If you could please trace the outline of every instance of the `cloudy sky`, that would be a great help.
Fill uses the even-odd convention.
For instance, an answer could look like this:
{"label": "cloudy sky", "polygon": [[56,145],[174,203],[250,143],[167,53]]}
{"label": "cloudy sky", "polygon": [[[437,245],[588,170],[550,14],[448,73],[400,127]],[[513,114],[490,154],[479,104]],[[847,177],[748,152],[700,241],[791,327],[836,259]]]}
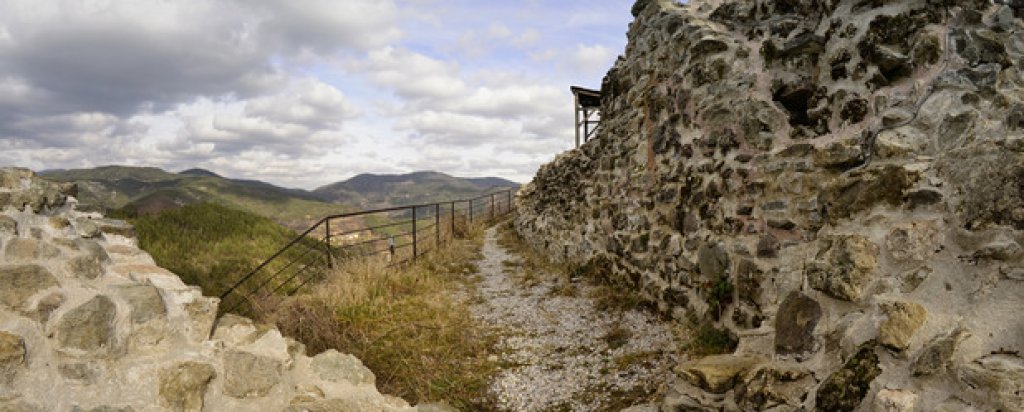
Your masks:
{"label": "cloudy sky", "polygon": [[17,165],[37,169],[89,167],[112,164],[157,166],[173,171],[200,166],[230,177],[256,178],[291,187],[311,188],[364,172],[383,173],[435,170],[462,176],[500,176],[523,182],[530,180],[537,167],[573,145],[571,85],[599,87],[601,78],[625,46],[631,0],[139,0],[0,0],[0,165]]}

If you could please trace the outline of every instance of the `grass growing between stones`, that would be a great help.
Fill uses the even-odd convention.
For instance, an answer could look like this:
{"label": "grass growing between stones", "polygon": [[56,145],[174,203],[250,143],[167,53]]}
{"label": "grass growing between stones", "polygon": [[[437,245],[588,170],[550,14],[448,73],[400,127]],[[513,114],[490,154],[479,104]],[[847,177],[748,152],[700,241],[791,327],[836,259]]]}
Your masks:
{"label": "grass growing between stones", "polygon": [[492,331],[480,325],[472,318],[462,292],[473,287],[472,274],[476,272],[474,261],[479,259],[483,232],[481,228],[471,229],[468,237],[434,251],[405,269],[386,269],[386,262],[376,261],[351,262],[337,270],[331,279],[313,292],[280,302],[263,314],[265,319],[278,325],[282,332],[307,345],[307,353],[316,353],[331,348],[357,356],[374,372],[380,392],[399,396],[413,403],[444,400],[461,410],[490,410],[493,404],[486,393],[489,382],[499,365],[492,355],[497,337]]}

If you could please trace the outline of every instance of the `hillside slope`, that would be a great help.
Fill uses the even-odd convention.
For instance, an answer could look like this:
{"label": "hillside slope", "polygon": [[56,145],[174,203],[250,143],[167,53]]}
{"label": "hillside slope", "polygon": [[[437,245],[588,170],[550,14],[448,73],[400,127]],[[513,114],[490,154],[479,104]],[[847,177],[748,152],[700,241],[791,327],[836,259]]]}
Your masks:
{"label": "hillside slope", "polygon": [[503,179],[494,177],[480,178],[460,178],[437,172],[417,172],[407,174],[389,175],[361,174],[345,181],[334,183],[316,189],[312,192],[324,200],[341,203],[359,205],[364,208],[426,203],[438,201],[467,198],[504,188],[517,188],[519,184]]}
{"label": "hillside slope", "polygon": [[42,175],[49,179],[78,183],[80,208],[103,211],[122,209],[127,215],[152,214],[200,202],[211,202],[265,216],[295,230],[303,229],[322,216],[352,210],[348,206],[323,202],[311,193],[302,190],[283,188],[259,181],[227,179],[202,169],[192,169],[179,173],[172,173],[156,168],[116,166],[46,172]]}
{"label": "hillside slope", "polygon": [[581,264],[643,293],[666,314],[718,329],[738,340],[734,352],[681,363],[661,410],[1024,410],[1024,316],[1024,157],[1024,26],[1020,11],[978,0],[823,0],[693,1],[641,0],[636,3],[626,52],[604,78],[601,123],[597,138],[543,166],[519,195],[517,229],[530,243],[554,257]]}

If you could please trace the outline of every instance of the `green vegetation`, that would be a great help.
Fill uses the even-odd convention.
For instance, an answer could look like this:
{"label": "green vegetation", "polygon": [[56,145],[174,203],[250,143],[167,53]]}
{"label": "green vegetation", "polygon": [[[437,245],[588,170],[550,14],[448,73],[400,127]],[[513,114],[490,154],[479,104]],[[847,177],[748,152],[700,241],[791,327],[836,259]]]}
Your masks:
{"label": "green vegetation", "polygon": [[690,325],[687,332],[689,338],[688,342],[684,345],[684,352],[693,356],[705,356],[717,354],[726,354],[734,352],[738,344],[738,338],[734,336],[727,330],[715,327],[711,322],[706,320],[700,321],[693,317],[690,321]]}
{"label": "green vegetation", "polygon": [[709,312],[713,315],[716,320],[720,319],[725,309],[733,301],[733,292],[734,288],[728,277],[723,277],[711,284],[707,294],[706,302],[709,306]]}
{"label": "green vegetation", "polygon": [[312,194],[301,190],[288,189],[257,181],[227,179],[208,172],[192,170],[181,173],[171,173],[155,168],[116,166],[107,166],[91,169],[44,172],[43,176],[53,180],[78,183],[79,189],[79,198],[81,209],[94,210],[129,218],[158,213],[191,204],[209,202],[232,208],[246,211],[269,218],[294,230],[303,230],[323,216],[351,211],[351,207],[322,201]]}
{"label": "green vegetation", "polygon": [[225,290],[240,276],[246,273],[294,238],[295,233],[262,216],[212,203],[197,203],[155,215],[143,216],[129,221],[135,226],[141,248],[151,254],[159,265],[176,273],[187,283],[202,287],[204,294],[216,296]]}
{"label": "green vegetation", "polygon": [[386,268],[387,262],[373,259],[346,262],[316,289],[292,298],[282,299],[263,308],[262,318],[278,325],[282,332],[305,344],[309,354],[332,348],[358,356],[375,374],[381,392],[400,396],[413,403],[445,400],[461,410],[492,410],[493,402],[486,394],[488,383],[500,365],[493,358],[496,335],[473,319],[464,300],[456,297],[458,291],[475,287],[468,275],[474,273],[482,240],[482,230],[478,227],[470,230],[468,238],[458,240],[434,251],[409,267],[398,269]]}

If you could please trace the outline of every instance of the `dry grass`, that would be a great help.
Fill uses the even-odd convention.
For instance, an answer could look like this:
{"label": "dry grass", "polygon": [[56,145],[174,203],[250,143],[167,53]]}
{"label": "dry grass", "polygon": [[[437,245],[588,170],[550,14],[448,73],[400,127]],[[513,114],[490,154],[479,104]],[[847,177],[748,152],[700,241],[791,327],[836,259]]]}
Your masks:
{"label": "dry grass", "polygon": [[388,269],[384,261],[366,261],[350,262],[338,269],[330,280],[311,293],[281,302],[263,313],[263,318],[278,325],[282,332],[306,344],[309,354],[332,348],[358,356],[375,374],[381,392],[399,396],[413,403],[443,400],[462,410],[490,410],[493,404],[486,394],[489,382],[499,365],[488,357],[494,353],[495,333],[472,319],[466,300],[457,297],[460,291],[471,290],[476,269],[474,261],[479,259],[483,230],[479,226],[469,231],[467,238],[433,251],[413,265],[400,269]]}

